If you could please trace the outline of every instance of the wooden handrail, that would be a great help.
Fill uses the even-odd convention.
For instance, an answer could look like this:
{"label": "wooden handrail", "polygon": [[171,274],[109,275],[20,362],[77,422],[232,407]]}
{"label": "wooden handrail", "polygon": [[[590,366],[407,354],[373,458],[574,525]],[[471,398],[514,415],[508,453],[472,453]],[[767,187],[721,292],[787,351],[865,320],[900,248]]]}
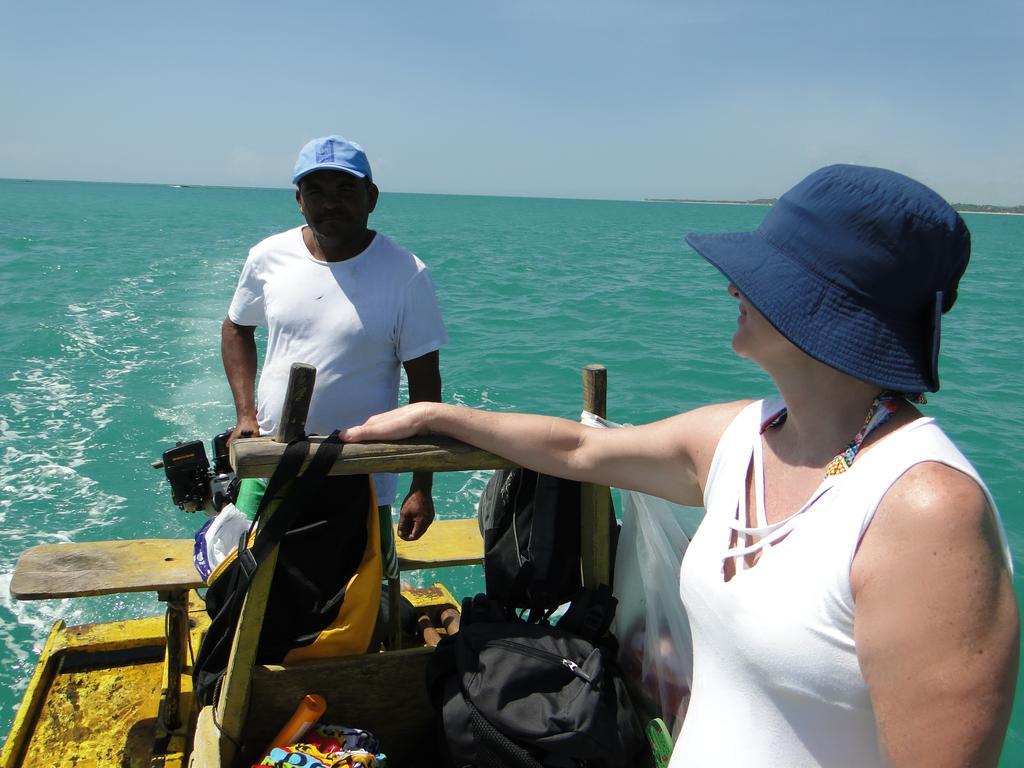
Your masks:
{"label": "wooden handrail", "polygon": [[[439,436],[413,438],[387,443],[353,443],[344,445],[338,459],[330,471],[331,475],[359,474],[380,472],[451,471],[486,470],[512,468],[515,464],[504,458],[454,439]],[[231,445],[230,458],[238,478],[271,477],[287,445],[269,437],[238,439]],[[325,437],[311,435],[307,464]]]}

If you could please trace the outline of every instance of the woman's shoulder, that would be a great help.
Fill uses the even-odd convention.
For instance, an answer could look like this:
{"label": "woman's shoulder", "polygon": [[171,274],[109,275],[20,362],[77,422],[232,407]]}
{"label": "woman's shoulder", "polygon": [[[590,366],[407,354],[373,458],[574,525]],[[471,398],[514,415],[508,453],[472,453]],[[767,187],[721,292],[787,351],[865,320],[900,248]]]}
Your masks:
{"label": "woman's shoulder", "polygon": [[747,399],[710,404],[702,406],[682,414],[683,416],[704,421],[710,424],[722,424],[723,428],[736,419],[740,414],[747,412],[760,411],[760,406],[766,401]]}
{"label": "woman's shoulder", "polygon": [[957,465],[936,460],[915,463],[896,481],[879,506],[878,515],[883,526],[897,527],[908,536],[920,536],[920,531],[925,529],[946,540],[950,546],[975,546],[1012,569],[1012,563],[1003,525],[991,495],[971,465]]}
{"label": "woman's shoulder", "polygon": [[899,560],[911,572],[936,557],[946,561],[946,566],[969,552],[978,560],[985,561],[995,568],[1012,568],[1004,530],[990,495],[977,476],[944,462],[926,460],[911,465],[895,481],[883,498],[863,539],[858,557],[862,562],[871,558],[869,553],[878,555],[883,559]]}
{"label": "woman's shoulder", "polygon": [[665,419],[661,424],[691,439],[697,439],[704,443],[710,443],[712,447],[718,443],[725,431],[743,415],[760,414],[760,409],[756,407],[761,401],[747,400],[738,400],[704,405]]}
{"label": "woman's shoulder", "polygon": [[737,400],[706,405],[683,413],[669,419],[665,422],[684,444],[685,452],[690,458],[701,488],[705,487],[706,479],[725,435],[732,430],[747,430],[746,422],[756,423],[760,415],[760,401],[748,400]]}
{"label": "woman's shoulder", "polygon": [[988,497],[977,478],[949,464],[934,460],[927,460],[912,465],[894,482],[879,508],[879,514],[883,514],[887,507],[899,510],[892,515],[905,518],[904,523],[916,527],[923,525],[938,526],[945,528],[975,525],[988,515]]}

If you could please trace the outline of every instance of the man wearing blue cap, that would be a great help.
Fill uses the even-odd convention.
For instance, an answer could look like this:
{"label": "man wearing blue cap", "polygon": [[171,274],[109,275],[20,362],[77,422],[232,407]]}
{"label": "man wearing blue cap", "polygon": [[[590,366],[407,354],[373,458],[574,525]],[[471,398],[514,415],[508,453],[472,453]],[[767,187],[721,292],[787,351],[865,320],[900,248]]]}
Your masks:
{"label": "man wearing blue cap", "polygon": [[[428,268],[416,256],[366,225],[379,197],[366,154],[359,145],[336,135],[312,140],[301,149],[294,171],[295,197],[306,224],[269,237],[250,250],[222,328],[222,358],[236,408],[237,422],[231,438],[276,432],[291,365],[297,361],[316,366],[316,383],[306,422],[309,433],[326,434],[397,406],[401,366],[407,374],[410,401],[440,401],[439,349],[448,339]],[[418,539],[434,519],[431,473],[414,473],[410,489],[401,506],[399,535],[410,540]],[[374,483],[381,514],[382,549],[385,577],[398,578],[390,506],[396,494],[396,475],[375,475]],[[267,327],[268,339],[258,390],[254,392],[257,361],[254,327]],[[243,487],[238,506],[253,512],[264,487],[258,483]]]}

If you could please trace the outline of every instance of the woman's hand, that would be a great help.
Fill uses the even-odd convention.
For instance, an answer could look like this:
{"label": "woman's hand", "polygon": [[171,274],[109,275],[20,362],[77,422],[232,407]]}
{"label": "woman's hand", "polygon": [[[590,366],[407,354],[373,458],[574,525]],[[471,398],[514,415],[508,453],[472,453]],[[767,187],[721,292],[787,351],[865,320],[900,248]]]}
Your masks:
{"label": "woman's hand", "polygon": [[342,442],[390,441],[428,433],[427,424],[431,407],[439,405],[431,402],[418,402],[397,409],[372,416],[363,424],[338,431]]}

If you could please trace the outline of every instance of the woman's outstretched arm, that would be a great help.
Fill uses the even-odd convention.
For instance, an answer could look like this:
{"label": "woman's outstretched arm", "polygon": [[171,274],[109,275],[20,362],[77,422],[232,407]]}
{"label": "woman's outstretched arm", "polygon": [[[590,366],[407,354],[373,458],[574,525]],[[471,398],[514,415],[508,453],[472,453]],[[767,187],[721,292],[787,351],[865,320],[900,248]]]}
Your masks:
{"label": "woman's outstretched arm", "polygon": [[391,440],[426,434],[447,435],[502,456],[518,464],[543,473],[644,492],[687,505],[702,505],[703,487],[714,451],[723,430],[745,403],[729,403],[704,407],[644,426],[607,429],[589,427],[564,419],[540,415],[490,412],[437,403],[418,403],[371,417],[364,425],[342,430],[341,438],[347,442]]}

